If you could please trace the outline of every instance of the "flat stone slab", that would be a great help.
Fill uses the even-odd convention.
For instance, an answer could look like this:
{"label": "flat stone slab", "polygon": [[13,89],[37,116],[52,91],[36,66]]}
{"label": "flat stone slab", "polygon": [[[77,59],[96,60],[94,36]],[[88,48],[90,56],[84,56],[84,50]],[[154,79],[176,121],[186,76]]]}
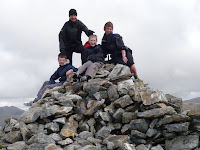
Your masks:
{"label": "flat stone slab", "polygon": [[161,117],[168,114],[168,115],[176,113],[176,112],[173,107],[169,106],[165,107],[167,108],[157,108],[149,110],[147,110],[143,112],[139,112],[137,113],[137,117],[146,118],[156,118]]}
{"label": "flat stone slab", "polygon": [[108,74],[108,78],[112,81],[126,77],[131,77],[132,75],[130,71],[130,68],[127,66],[121,64],[117,64],[113,69],[109,75]]}
{"label": "flat stone slab", "polygon": [[168,123],[177,122],[181,122],[190,121],[191,119],[189,116],[181,114],[173,114],[171,115],[167,115],[162,119],[159,121],[159,125],[170,124]]}
{"label": "flat stone slab", "polygon": [[133,102],[129,95],[124,95],[124,96],[118,99],[114,102],[115,106],[119,108],[123,108],[133,103]]}
{"label": "flat stone slab", "polygon": [[193,149],[197,147],[198,147],[199,143],[199,136],[197,135],[190,135],[186,136],[179,136],[171,140],[166,140],[165,143],[165,149],[168,150],[180,150]]}
{"label": "flat stone slab", "polygon": [[43,111],[42,107],[33,107],[23,113],[20,117],[20,120],[24,122],[25,123],[31,123],[36,121],[40,116]]}
{"label": "flat stone slab", "polygon": [[170,132],[181,132],[188,131],[189,125],[191,123],[187,122],[184,122],[186,123],[181,123],[171,124],[165,125],[165,128]]}

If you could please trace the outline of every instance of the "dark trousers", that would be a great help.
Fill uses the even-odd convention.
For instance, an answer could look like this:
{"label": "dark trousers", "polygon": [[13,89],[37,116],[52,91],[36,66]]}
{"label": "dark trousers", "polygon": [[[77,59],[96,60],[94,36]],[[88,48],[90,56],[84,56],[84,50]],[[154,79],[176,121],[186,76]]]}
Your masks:
{"label": "dark trousers", "polygon": [[[82,44],[76,44],[75,46],[67,47],[64,52],[67,56],[67,57],[70,61],[71,65],[72,64],[72,60],[73,52],[80,53],[81,55],[82,65],[83,63],[83,53],[85,49]],[[78,61],[80,60],[75,60]]]}
{"label": "dark trousers", "polygon": [[134,64],[135,64],[134,61],[133,57],[130,51],[126,51],[126,56],[128,60],[127,63],[124,62],[121,54],[119,54],[113,57],[109,62],[110,63],[118,64],[122,64],[127,66],[130,67]]}

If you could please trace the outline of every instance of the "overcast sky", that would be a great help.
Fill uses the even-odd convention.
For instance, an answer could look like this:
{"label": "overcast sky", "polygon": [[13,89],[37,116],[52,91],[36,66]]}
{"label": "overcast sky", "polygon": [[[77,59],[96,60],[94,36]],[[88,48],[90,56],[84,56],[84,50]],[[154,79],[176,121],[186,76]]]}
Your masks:
{"label": "overcast sky", "polygon": [[[36,95],[39,89],[45,80],[49,80],[49,78],[58,67],[57,56],[59,52],[58,34],[63,25],[69,19],[68,13],[71,8],[76,8],[78,15],[78,19],[82,21],[86,26],[97,34],[98,38],[98,42],[100,45],[103,34],[103,26],[108,20],[114,23],[114,33],[119,33],[123,38],[125,45],[129,47],[133,50],[133,55],[136,65],[139,77],[151,87],[181,98],[184,100],[197,97],[200,97],[200,36],[200,0],[194,0],[130,0],[62,0],[1,0],[0,5],[0,99],[0,106],[13,105],[24,109],[23,103],[33,99]],[[79,54],[75,54],[73,58],[74,60],[73,65],[79,67],[81,63]],[[87,36],[83,32],[82,37],[83,44],[87,41]]]}

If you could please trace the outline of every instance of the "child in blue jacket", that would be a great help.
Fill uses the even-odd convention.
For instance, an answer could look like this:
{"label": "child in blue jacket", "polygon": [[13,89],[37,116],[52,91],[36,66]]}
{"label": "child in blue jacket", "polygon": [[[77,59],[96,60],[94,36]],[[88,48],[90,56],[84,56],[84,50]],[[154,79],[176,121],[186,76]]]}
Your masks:
{"label": "child in blue jacket", "polygon": [[[70,64],[69,60],[68,60],[66,55],[64,53],[60,53],[58,56],[58,62],[60,66],[59,67],[52,76],[51,76],[49,81],[45,81],[39,91],[36,98],[32,101],[28,103],[24,103],[25,106],[33,106],[31,105],[41,99],[42,96],[46,90],[47,89],[51,89],[57,86],[59,86],[63,84],[67,79],[67,76],[72,72],[76,72],[77,70],[77,68],[76,68]],[[55,80],[56,80],[59,79],[59,82],[55,82]]]}

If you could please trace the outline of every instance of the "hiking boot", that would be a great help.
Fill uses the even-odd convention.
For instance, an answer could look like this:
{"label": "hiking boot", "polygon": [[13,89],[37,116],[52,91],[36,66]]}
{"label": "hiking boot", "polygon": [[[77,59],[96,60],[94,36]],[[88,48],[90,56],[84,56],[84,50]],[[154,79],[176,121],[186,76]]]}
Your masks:
{"label": "hiking boot", "polygon": [[83,76],[80,78],[80,82],[84,82],[87,81],[87,76]]}
{"label": "hiking boot", "polygon": [[74,72],[73,78],[73,82],[79,82],[81,77],[80,76],[79,74],[75,73]]}
{"label": "hiking boot", "polygon": [[74,80],[78,79],[78,77],[77,73],[75,73],[74,72],[73,77]]}

